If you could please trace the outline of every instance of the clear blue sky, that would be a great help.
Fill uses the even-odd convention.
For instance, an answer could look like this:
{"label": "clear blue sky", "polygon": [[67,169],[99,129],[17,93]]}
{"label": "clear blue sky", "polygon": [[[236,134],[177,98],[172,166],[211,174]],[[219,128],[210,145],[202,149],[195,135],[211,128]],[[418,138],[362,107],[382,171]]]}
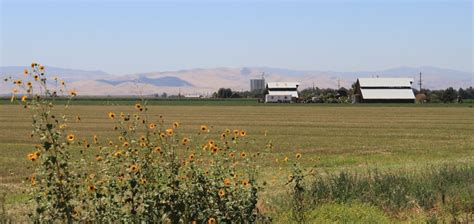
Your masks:
{"label": "clear blue sky", "polygon": [[159,1],[49,1],[1,0],[1,46],[0,65],[25,65],[34,60],[49,65],[62,67],[94,70],[99,69],[114,74],[196,68],[252,66],[267,66],[306,70],[329,70],[342,71],[375,70],[401,66],[435,66],[473,72],[473,1],[448,0],[444,1],[416,0],[304,1]]}

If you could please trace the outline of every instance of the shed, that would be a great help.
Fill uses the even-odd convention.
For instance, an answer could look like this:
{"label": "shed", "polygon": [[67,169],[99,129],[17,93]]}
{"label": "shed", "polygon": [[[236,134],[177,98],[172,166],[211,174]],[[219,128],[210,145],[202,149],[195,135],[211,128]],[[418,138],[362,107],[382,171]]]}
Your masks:
{"label": "shed", "polygon": [[415,97],[412,89],[412,85],[414,81],[412,78],[359,78],[356,83],[353,98],[353,102],[358,103],[415,103]]}
{"label": "shed", "polygon": [[269,82],[266,86],[265,98],[265,102],[267,103],[284,102],[293,102],[297,101],[298,97],[298,94],[297,89],[299,85],[299,83],[293,82]]}

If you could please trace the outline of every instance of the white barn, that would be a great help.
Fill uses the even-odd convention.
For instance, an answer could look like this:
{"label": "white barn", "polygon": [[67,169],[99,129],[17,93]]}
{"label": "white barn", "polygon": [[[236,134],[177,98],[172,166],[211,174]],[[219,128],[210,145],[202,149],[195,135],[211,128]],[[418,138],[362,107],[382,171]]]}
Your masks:
{"label": "white barn", "polygon": [[269,82],[266,86],[265,101],[266,103],[287,102],[295,102],[298,98],[298,94],[297,89],[299,85],[299,83],[293,82]]}
{"label": "white barn", "polygon": [[364,103],[415,103],[415,97],[412,89],[412,85],[414,81],[412,78],[359,78],[356,83],[353,98],[353,102]]}

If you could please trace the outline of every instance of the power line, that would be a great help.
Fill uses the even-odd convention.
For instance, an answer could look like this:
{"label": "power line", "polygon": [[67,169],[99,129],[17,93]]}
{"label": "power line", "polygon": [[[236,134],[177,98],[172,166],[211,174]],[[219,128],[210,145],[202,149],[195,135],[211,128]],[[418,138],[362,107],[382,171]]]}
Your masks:
{"label": "power line", "polygon": [[419,76],[419,90],[421,93],[422,87],[422,74],[420,71]]}

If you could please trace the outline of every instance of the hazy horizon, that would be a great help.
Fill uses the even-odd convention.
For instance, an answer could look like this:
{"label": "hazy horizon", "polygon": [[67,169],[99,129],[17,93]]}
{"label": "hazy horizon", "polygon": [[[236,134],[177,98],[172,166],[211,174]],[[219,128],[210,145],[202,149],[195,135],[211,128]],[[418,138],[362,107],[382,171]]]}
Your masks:
{"label": "hazy horizon", "polygon": [[[372,69],[352,71],[335,70],[307,69],[294,69],[282,67],[268,66],[227,66],[205,67],[197,67],[178,69],[157,70],[153,70],[138,72],[133,72],[121,74],[117,74],[108,72],[102,69],[94,69],[72,68],[64,67],[53,65],[48,65],[42,64],[47,67],[52,68],[70,70],[74,70],[96,72],[103,72],[109,75],[120,76],[127,75],[131,75],[151,73],[161,73],[183,71],[203,70],[224,69],[231,69],[252,68],[273,69],[277,69],[293,71],[300,72],[324,72],[347,73],[372,72],[376,73],[378,72],[390,70],[395,69],[402,69],[431,68],[445,70],[449,70],[457,72],[468,73],[472,73],[474,76],[474,72],[440,67],[428,65],[420,66],[402,66],[390,67],[378,69]],[[26,64],[22,65],[1,65],[0,68],[9,68],[7,67],[16,68],[28,68],[30,64]],[[419,75],[418,74],[407,74],[410,75]],[[34,62],[39,62],[37,61],[31,61]]]}
{"label": "hazy horizon", "polygon": [[386,2],[369,0],[353,1],[300,1],[296,2],[242,1],[219,2],[215,1],[181,1],[177,2],[159,1],[57,1],[1,0],[0,66],[21,66],[36,61],[54,67],[88,70],[98,70],[117,75],[155,71],[169,71],[199,68],[236,67],[271,67],[307,71],[373,71],[401,67],[416,67],[431,66],[473,73],[473,53],[472,1],[406,1]]}

